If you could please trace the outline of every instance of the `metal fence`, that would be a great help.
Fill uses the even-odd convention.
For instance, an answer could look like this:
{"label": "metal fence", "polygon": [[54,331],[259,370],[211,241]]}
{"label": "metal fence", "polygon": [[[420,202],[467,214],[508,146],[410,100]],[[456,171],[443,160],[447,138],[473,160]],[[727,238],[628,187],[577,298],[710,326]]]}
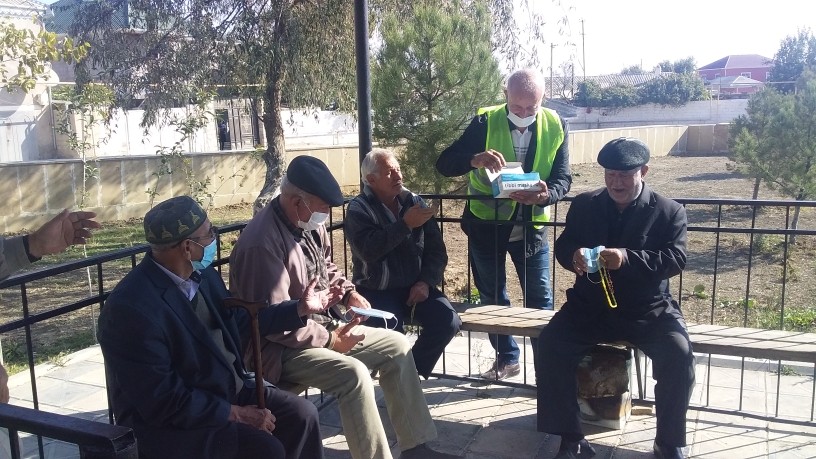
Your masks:
{"label": "metal fence", "polygon": [[[812,298],[812,280],[816,271],[816,202],[691,199],[676,199],[686,207],[689,220],[688,264],[684,273],[672,280],[671,289],[689,322],[773,329],[791,329],[812,330],[816,324],[816,302]],[[37,361],[41,337],[52,334],[68,341],[78,336],[88,344],[95,343],[95,318],[112,288],[140,259],[148,247],[137,246],[66,263],[11,277],[0,284],[1,311],[0,332],[6,356],[24,357],[30,374],[32,409],[40,409],[40,392],[37,381]],[[756,362],[751,359],[705,356],[710,366],[734,366],[742,376],[747,368],[765,368],[777,377],[777,406],[771,418],[784,421],[813,423],[816,388],[816,368],[812,363],[792,362]],[[448,249],[449,261],[444,288],[448,296],[457,301],[472,299],[472,278],[468,269],[466,238],[459,227],[463,196],[429,195],[425,198],[441,200],[439,220]],[[792,415],[779,412],[779,389],[785,378],[797,378],[800,384],[810,388],[802,398],[808,409]],[[335,262],[351,276],[350,250],[342,232],[344,207],[336,212],[331,223]],[[751,415],[751,409],[744,405],[745,384],[741,376],[735,405],[724,406],[711,399],[696,408]],[[551,274],[556,308],[563,302],[565,289],[571,284],[572,274],[553,262]],[[224,239],[234,240],[244,224],[235,224],[219,228],[217,270],[229,269]],[[549,237],[551,245],[560,232],[570,202],[569,198],[554,207]],[[88,419],[112,423],[112,414],[109,409],[102,413],[89,413]],[[522,293],[508,276],[508,286],[513,303]],[[645,401],[653,400],[653,395],[646,386]],[[799,227],[794,230],[793,223],[798,213]],[[442,376],[461,377],[444,370]],[[20,430],[21,424],[4,425]]]}

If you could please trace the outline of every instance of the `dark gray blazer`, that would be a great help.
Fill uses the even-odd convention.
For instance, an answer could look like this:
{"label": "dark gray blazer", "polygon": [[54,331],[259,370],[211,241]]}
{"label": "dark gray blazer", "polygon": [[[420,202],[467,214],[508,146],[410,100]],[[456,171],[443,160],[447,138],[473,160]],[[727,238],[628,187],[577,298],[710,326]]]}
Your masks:
{"label": "dark gray blazer", "polygon": [[[105,303],[99,318],[99,340],[105,360],[110,397],[117,423],[134,429],[141,457],[219,457],[222,451],[235,451],[235,441],[213,445],[214,433],[222,429],[235,431],[235,423],[228,421],[231,403],[236,393],[234,370],[248,382],[252,381],[243,367],[239,328],[249,326],[249,316],[241,310],[229,310],[221,305],[222,300],[229,295],[219,274],[211,268],[203,271],[199,290],[210,308],[213,317],[222,329],[226,346],[236,357],[232,368],[192,309],[191,304],[165,272],[147,255],[115,288]],[[277,332],[299,328],[303,323],[297,315],[295,301],[265,309],[261,318],[262,332]]]}

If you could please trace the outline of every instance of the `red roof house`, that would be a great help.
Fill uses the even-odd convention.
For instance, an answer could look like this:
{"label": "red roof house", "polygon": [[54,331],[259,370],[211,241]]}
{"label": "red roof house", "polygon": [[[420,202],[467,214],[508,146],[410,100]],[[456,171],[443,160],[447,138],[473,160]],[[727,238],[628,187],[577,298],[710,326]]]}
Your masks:
{"label": "red roof house", "polygon": [[767,82],[773,62],[773,59],[755,54],[750,54],[746,55],[729,55],[697,69],[700,76],[704,81],[709,81],[723,77],[738,77],[740,76],[762,82]]}

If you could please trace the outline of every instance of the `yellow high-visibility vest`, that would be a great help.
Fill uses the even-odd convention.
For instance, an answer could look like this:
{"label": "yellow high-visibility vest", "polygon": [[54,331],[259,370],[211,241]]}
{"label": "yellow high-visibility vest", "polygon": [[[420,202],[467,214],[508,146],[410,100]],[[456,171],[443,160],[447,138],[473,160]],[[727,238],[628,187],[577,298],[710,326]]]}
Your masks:
{"label": "yellow high-visibility vest", "polygon": [[[549,177],[556,153],[564,138],[564,132],[559,116],[552,110],[540,108],[536,116],[536,150],[527,154],[534,153],[532,171],[538,171],[542,181]],[[517,161],[507,118],[506,104],[488,107],[478,109],[478,115],[485,114],[487,119],[487,132],[485,150],[493,149],[501,153],[507,162]],[[473,200],[469,202],[470,212],[479,219],[488,220],[509,220],[515,211],[517,203],[510,199],[501,199],[494,201]],[[472,195],[485,195],[492,196],[492,186],[483,167],[469,172],[468,192]],[[548,222],[550,214],[549,206],[537,206],[533,205],[532,220],[538,222]]]}

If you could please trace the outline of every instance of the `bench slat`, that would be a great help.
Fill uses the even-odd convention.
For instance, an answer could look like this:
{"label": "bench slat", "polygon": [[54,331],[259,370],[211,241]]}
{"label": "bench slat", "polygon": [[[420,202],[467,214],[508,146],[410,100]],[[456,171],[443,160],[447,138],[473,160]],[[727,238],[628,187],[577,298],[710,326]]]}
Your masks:
{"label": "bench slat", "polygon": [[[785,360],[816,363],[816,333],[808,333],[700,324],[688,324],[689,335],[695,352],[775,360]],[[552,311],[506,306],[488,305],[476,305],[464,303],[452,303],[462,319],[462,330],[466,331],[505,334],[537,338],[541,330],[556,312]]]}

